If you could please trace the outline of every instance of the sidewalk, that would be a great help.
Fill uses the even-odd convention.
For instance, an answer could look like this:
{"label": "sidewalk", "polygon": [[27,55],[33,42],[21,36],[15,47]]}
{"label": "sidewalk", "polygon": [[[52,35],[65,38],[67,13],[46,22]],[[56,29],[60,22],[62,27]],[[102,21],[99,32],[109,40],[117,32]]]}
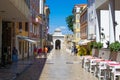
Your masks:
{"label": "sidewalk", "polygon": [[16,77],[21,74],[26,70],[33,64],[33,60],[34,60],[32,56],[31,58],[27,59],[27,58],[23,60],[20,60],[16,63],[12,63],[12,64],[5,67],[6,68],[2,67],[0,69],[0,80],[15,80]]}

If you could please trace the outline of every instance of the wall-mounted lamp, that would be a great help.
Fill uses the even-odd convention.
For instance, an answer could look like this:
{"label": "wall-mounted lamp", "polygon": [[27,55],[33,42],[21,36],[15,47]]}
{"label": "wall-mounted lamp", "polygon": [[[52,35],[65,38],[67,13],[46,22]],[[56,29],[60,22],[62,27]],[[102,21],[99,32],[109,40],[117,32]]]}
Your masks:
{"label": "wall-mounted lamp", "polygon": [[119,24],[115,21],[114,24],[116,26]]}

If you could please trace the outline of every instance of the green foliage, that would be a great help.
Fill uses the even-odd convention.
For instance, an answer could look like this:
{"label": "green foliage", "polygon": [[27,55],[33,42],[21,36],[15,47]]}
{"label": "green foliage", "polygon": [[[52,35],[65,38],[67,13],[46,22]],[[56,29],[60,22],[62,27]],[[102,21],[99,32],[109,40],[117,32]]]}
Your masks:
{"label": "green foliage", "polygon": [[93,47],[97,49],[101,49],[103,47],[103,43],[99,42],[94,42],[93,45]]}
{"label": "green foliage", "polygon": [[88,54],[91,55],[92,55],[92,50],[94,42],[89,42],[87,45]]}
{"label": "green foliage", "polygon": [[79,46],[78,49],[78,55],[80,56],[88,54],[87,53],[87,51],[85,47],[81,46]]}
{"label": "green foliage", "polygon": [[114,42],[109,45],[109,49],[112,51],[116,51],[114,52],[120,51],[120,43],[117,41]]}
{"label": "green foliage", "polygon": [[90,42],[86,45],[88,45],[88,49],[91,50],[92,50],[93,46],[93,42]]}
{"label": "green foliage", "polygon": [[91,48],[101,49],[103,47],[103,43],[99,42],[91,42],[89,43],[88,44],[89,50],[93,49]]}
{"label": "green foliage", "polygon": [[71,16],[66,17],[66,22],[69,29],[70,30],[73,32],[73,20],[74,16],[73,15],[69,15]]}

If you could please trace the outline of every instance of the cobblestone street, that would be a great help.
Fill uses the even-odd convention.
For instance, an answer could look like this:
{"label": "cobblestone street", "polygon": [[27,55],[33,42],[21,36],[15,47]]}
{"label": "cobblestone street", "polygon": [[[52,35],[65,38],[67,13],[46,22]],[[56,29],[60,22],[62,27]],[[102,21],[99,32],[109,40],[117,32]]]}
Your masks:
{"label": "cobblestone street", "polygon": [[87,79],[92,80],[97,80],[97,78],[93,76],[93,75],[86,71],[81,67],[81,62],[79,57],[71,55],[64,50],[53,50],[48,57],[47,60],[44,58],[36,59],[34,64],[27,70],[22,74],[17,77],[17,80],[89,80]]}

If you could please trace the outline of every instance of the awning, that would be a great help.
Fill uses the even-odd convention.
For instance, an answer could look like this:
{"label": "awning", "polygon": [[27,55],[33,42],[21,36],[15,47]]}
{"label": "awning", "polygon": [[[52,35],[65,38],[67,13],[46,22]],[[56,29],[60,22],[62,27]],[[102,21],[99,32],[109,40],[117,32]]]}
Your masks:
{"label": "awning", "polygon": [[29,39],[24,39],[27,41],[33,43],[37,43],[37,41]]}
{"label": "awning", "polygon": [[17,36],[18,38],[19,39],[25,40],[32,43],[37,43],[37,41],[27,38],[29,37],[23,36],[19,36],[20,35]]}
{"label": "awning", "polygon": [[76,40],[72,40],[72,42],[75,42],[76,43],[80,41]]}
{"label": "awning", "polygon": [[88,42],[91,42],[91,40],[84,39],[86,40],[81,40],[77,43],[80,45],[87,45]]}

